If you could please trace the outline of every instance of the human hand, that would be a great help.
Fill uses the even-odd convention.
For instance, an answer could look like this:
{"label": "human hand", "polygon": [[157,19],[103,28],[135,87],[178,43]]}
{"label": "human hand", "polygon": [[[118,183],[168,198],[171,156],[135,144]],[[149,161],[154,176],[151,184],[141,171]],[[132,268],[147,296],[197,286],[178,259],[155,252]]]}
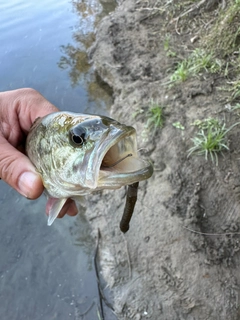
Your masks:
{"label": "human hand", "polygon": [[[37,199],[42,193],[44,188],[42,182],[41,177],[36,171],[33,165],[27,156],[22,151],[26,136],[36,118],[45,116],[50,113],[58,111],[58,109],[48,101],[38,92],[33,89],[26,88],[10,91],[0,92],[0,177],[21,194],[29,199]],[[58,217],[63,217],[66,213],[72,216],[77,215],[77,209],[74,201],[68,200],[62,209]]]}

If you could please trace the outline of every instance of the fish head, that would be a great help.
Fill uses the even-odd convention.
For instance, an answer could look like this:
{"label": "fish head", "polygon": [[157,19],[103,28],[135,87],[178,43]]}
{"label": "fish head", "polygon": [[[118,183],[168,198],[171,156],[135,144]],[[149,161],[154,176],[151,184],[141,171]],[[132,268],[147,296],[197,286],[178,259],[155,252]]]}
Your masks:
{"label": "fish head", "polygon": [[137,152],[137,145],[136,132],[134,128],[120,123],[108,117],[95,115],[90,115],[66,112],[57,112],[46,116],[36,121],[29,133],[27,139],[26,150],[29,157],[42,177],[44,185],[49,195],[56,198],[71,197],[84,195],[97,190],[106,189],[116,189],[129,184],[149,178],[152,175],[153,169],[151,164],[139,158]]}

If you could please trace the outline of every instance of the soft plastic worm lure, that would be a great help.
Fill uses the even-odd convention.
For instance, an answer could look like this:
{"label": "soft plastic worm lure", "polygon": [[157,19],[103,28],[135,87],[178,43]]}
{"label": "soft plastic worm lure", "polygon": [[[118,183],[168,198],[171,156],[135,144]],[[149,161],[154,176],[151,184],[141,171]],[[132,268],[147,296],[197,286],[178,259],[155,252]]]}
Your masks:
{"label": "soft plastic worm lure", "polygon": [[122,218],[120,222],[120,230],[124,233],[126,233],[129,229],[129,224],[134,210],[135,204],[137,200],[137,195],[139,183],[139,181],[128,186],[127,194],[126,197],[126,201],[124,210]]}
{"label": "soft plastic worm lure", "polygon": [[[126,196],[126,201],[124,210],[122,218],[120,222],[120,230],[124,233],[126,233],[129,229],[129,224],[134,210],[135,204],[137,200],[137,194],[138,190],[139,182],[137,182],[130,185],[128,185],[128,188]],[[105,167],[110,168],[115,166],[122,161],[128,157],[132,156],[132,154],[128,154],[123,158],[119,160],[113,164]]]}

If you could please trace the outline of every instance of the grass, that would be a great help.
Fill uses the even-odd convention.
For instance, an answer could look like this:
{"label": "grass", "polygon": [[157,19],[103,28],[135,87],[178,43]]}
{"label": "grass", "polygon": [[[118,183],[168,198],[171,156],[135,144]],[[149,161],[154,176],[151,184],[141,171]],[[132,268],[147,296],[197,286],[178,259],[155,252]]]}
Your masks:
{"label": "grass", "polygon": [[227,90],[231,92],[231,96],[230,101],[234,101],[238,99],[240,96],[240,80],[236,80],[228,83],[232,86]]}
{"label": "grass", "polygon": [[152,100],[148,111],[147,112],[146,116],[147,118],[147,122],[145,126],[146,129],[150,131],[150,130],[154,130],[155,132],[158,128],[162,128],[164,123],[163,108],[163,107],[158,104],[159,103]]}
{"label": "grass", "polygon": [[213,54],[199,48],[196,48],[190,55],[188,58],[178,63],[177,67],[173,74],[171,75],[170,79],[170,83],[177,83],[186,81],[190,76],[196,76],[203,72],[215,73],[220,72],[222,68],[222,64],[220,60],[215,58],[214,58]]}
{"label": "grass", "polygon": [[189,64],[187,60],[183,60],[182,62],[179,62],[176,69],[170,78],[170,83],[177,83],[186,81],[190,74],[190,69]]}
{"label": "grass", "polygon": [[[181,1],[157,1],[162,10],[166,13],[168,20],[175,23],[175,30],[179,35],[184,34],[198,35],[198,39],[196,43],[199,47],[191,52],[186,59],[180,58],[182,54],[186,57],[186,50],[191,47],[187,45],[183,47],[177,47],[172,34],[166,26],[166,32],[163,37],[163,46],[166,56],[174,58],[175,63],[168,80],[164,85],[172,85],[181,84],[191,77],[195,77],[200,74],[209,73],[217,73],[222,77],[226,79],[226,86],[224,86],[224,91],[230,91],[230,98],[226,97],[226,101],[240,101],[240,82],[239,78],[240,68],[240,27],[239,23],[240,19],[240,0],[219,1],[215,1],[214,8],[214,14],[208,13],[207,5],[214,1],[186,0]],[[193,44],[195,47],[195,40]]]}
{"label": "grass", "polygon": [[204,155],[207,161],[210,156],[210,158],[214,164],[218,165],[218,156],[219,152],[221,152],[225,150],[229,150],[226,137],[227,133],[235,126],[239,124],[239,122],[233,125],[227,129],[225,123],[220,123],[218,120],[211,118],[208,119],[195,121],[194,123],[198,128],[199,130],[194,138],[191,139],[194,145],[193,147],[189,149],[188,157],[194,153],[198,155]]}
{"label": "grass", "polygon": [[226,4],[226,6],[223,10],[219,9],[217,17],[211,27],[210,31],[203,35],[201,39],[201,46],[206,50],[214,52],[214,55],[219,57],[225,60],[226,68],[222,75],[226,77],[226,86],[220,89],[225,91],[229,91],[230,95],[226,99],[227,102],[239,101],[240,97],[240,82],[239,78],[240,66],[239,50],[240,40],[240,28],[239,24],[240,16],[240,0],[229,0]]}
{"label": "grass", "polygon": [[202,72],[200,71],[204,71],[212,73],[216,73],[220,71],[222,67],[222,64],[220,60],[215,58],[214,57],[212,52],[208,52],[203,49],[196,48],[193,52],[190,57],[190,60],[192,64],[191,67],[191,72],[195,74]]}
{"label": "grass", "polygon": [[163,47],[164,45],[164,51],[165,51],[167,56],[169,57],[173,57],[172,58],[177,56],[177,53],[171,50],[170,47],[170,42],[171,38],[169,34],[168,33],[165,37]]}
{"label": "grass", "polygon": [[230,0],[224,10],[219,10],[218,18],[216,20],[212,28],[210,33],[203,36],[201,42],[204,47],[214,51],[218,55],[222,57],[226,57],[234,52],[239,50],[240,30],[239,26],[240,12],[240,0]]}
{"label": "grass", "polygon": [[143,115],[146,122],[144,126],[144,130],[143,130],[141,135],[144,140],[148,140],[148,138],[149,134],[154,135],[157,129],[162,128],[164,124],[164,118],[163,111],[164,107],[160,105],[157,101],[151,100],[149,106],[146,108],[142,108],[137,110],[133,115],[134,118],[138,116],[139,115]]}
{"label": "grass", "polygon": [[230,103],[237,102],[239,101],[240,97],[240,80],[238,74],[237,77],[231,81],[227,81],[226,84],[226,85],[216,88],[220,91],[224,91],[228,93],[226,98],[226,102]]}
{"label": "grass", "polygon": [[238,103],[232,107],[231,111],[240,110],[240,103]]}

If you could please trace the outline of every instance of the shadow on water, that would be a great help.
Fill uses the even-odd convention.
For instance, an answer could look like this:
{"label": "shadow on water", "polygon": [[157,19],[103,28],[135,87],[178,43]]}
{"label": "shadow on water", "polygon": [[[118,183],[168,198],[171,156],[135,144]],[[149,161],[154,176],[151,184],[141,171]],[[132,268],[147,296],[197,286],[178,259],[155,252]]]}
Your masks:
{"label": "shadow on water", "polygon": [[[99,297],[93,262],[96,242],[90,236],[90,227],[84,215],[84,209],[77,217],[71,218],[58,219],[51,227],[47,227],[47,219],[44,213],[45,209],[46,199],[42,197],[35,201],[30,201],[22,197],[0,180],[0,319],[8,320],[62,320],[73,319],[98,320]],[[99,86],[92,67],[88,64],[86,51],[94,40],[94,31],[100,19],[116,6],[115,1],[90,0],[86,1],[44,0],[37,2],[33,0],[11,0],[10,2],[0,1],[1,20],[0,29],[1,48],[0,53],[0,75],[0,91],[24,87],[32,87],[38,90],[48,99],[61,109],[79,112],[107,113],[107,107],[111,102],[111,97],[106,94],[106,90]],[[106,309],[105,319],[115,319],[112,313]]]}

